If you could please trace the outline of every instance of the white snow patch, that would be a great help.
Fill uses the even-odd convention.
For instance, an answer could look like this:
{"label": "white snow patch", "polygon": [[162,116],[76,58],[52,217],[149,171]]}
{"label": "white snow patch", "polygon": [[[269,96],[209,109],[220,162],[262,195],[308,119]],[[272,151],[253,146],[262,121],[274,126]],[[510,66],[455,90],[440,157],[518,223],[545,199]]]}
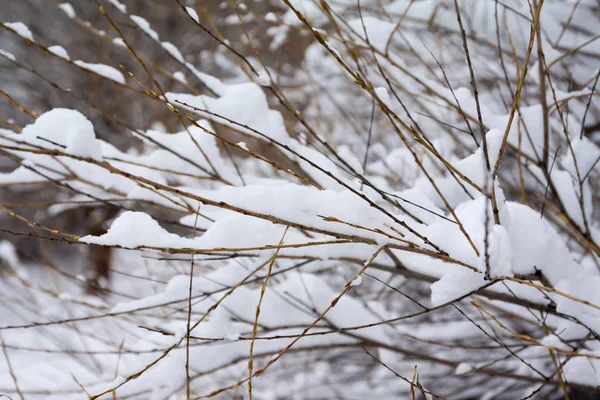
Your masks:
{"label": "white snow patch", "polygon": [[70,60],[68,53],[63,47],[59,45],[55,45],[55,46],[48,47],[48,51],[49,51],[57,56],[67,60]]}
{"label": "white snow patch", "polygon": [[114,68],[110,66],[103,64],[88,63],[77,59],[74,63],[79,66],[83,68],[91,71],[97,74],[117,82],[123,84],[125,83],[125,78],[121,72]]}
{"label": "white snow patch", "polygon": [[102,151],[100,146],[100,142],[96,139],[94,129],[92,124],[84,115],[77,111],[73,110],[56,108],[43,114],[37,118],[33,124],[27,125],[19,136],[20,139],[29,143],[45,148],[57,149],[55,143],[65,147],[60,149],[68,154],[77,156],[90,158],[96,161],[102,161]]}
{"label": "white snow patch", "polygon": [[180,71],[177,71],[173,73],[173,77],[177,80],[183,83],[187,83],[187,80],[184,73]]}
{"label": "white snow patch", "polygon": [[360,275],[358,275],[350,282],[350,286],[355,287],[355,286],[359,286],[362,282],[362,276]]}
{"label": "white snow patch", "polygon": [[197,23],[199,23],[199,18],[197,13],[193,8],[189,7],[185,7],[186,11],[191,18]]}
{"label": "white snow patch", "polygon": [[266,70],[261,70],[258,76],[258,81],[261,86],[267,87],[271,84],[269,76]]}
{"label": "white snow patch", "polygon": [[[488,254],[491,277],[499,277],[512,276],[512,263],[513,255],[510,236],[506,228],[500,225],[494,225],[488,235]],[[485,250],[480,258],[480,270],[485,270],[486,264]]]}
{"label": "white snow patch", "polygon": [[483,274],[472,271],[465,268],[465,269],[454,273],[450,273],[444,276],[439,280],[435,282],[431,285],[432,296],[431,297],[432,305],[437,306],[454,300],[484,286],[487,282],[483,278]]}
{"label": "white snow patch", "polygon": [[131,14],[130,18],[138,27],[153,39],[157,41],[159,40],[159,36],[158,35],[151,27],[151,26],[147,20],[140,16],[132,15]]}
{"label": "white snow patch", "polygon": [[112,42],[116,45],[122,47],[126,48],[127,47],[123,39],[119,37],[118,38],[114,38]]}
{"label": "white snow patch", "polygon": [[178,102],[186,103],[201,110],[207,110],[213,113],[224,116],[238,123],[236,125],[213,115],[214,120],[254,136],[261,136],[251,130],[245,129],[240,125],[245,125],[273,139],[284,142],[289,140],[282,115],[277,111],[270,109],[265,95],[260,86],[255,83],[242,83],[218,88],[224,91],[222,97],[216,98],[205,96],[197,96],[179,93],[167,93],[166,96],[169,101],[175,104],[182,105]]}
{"label": "white snow patch", "polygon": [[[367,37],[370,44],[380,51],[384,51],[389,38],[395,27],[394,23],[383,21],[381,19],[373,17],[363,17],[365,18],[353,20],[348,23],[349,27],[361,38],[366,40]],[[365,29],[367,34],[365,38]]]}
{"label": "white snow patch", "polygon": [[34,41],[33,36],[31,32],[27,26],[24,23],[20,22],[12,22],[14,23],[6,22],[8,23],[4,23],[4,25],[10,28],[16,32],[16,33],[22,37],[26,38],[33,42]]}
{"label": "white snow patch", "polygon": [[463,362],[458,365],[455,371],[455,374],[458,375],[463,375],[468,373],[473,370],[473,368],[470,364],[466,363]]}
{"label": "white snow patch", "polygon": [[70,3],[62,3],[57,6],[68,16],[68,17],[73,18],[76,16],[75,10],[74,9]]}
{"label": "white snow patch", "polygon": [[169,42],[162,42],[161,45],[165,50],[181,63],[185,63],[184,57],[176,46]]}
{"label": "white snow patch", "polygon": [[80,239],[81,242],[93,244],[110,245],[118,245],[127,248],[135,248],[140,246],[165,247],[172,247],[176,248],[189,247],[193,244],[193,240],[189,239],[183,238],[175,234],[170,233],[160,226],[152,217],[145,213],[139,212],[127,211],[120,215],[112,224],[107,233],[100,236],[93,236],[89,235]]}
{"label": "white snow patch", "polygon": [[545,336],[541,341],[540,339],[540,343],[546,346],[550,347],[567,351],[572,351],[572,348],[571,348],[562,341],[560,339],[558,336],[551,334],[547,336]]}
{"label": "white snow patch", "polygon": [[574,157],[576,159],[577,165],[581,179],[582,179],[594,168],[600,168],[600,162],[597,162],[600,157],[600,148],[586,137],[581,138],[583,139],[576,138],[571,141],[571,149],[566,151],[566,157],[561,161],[561,165],[575,177],[577,176],[577,171],[575,167]]}
{"label": "white snow patch", "polygon": [[0,259],[6,262],[6,264],[12,268],[16,268],[19,264],[19,260],[15,246],[11,243],[7,241],[0,241]]}
{"label": "white snow patch", "polygon": [[108,0],[113,6],[123,13],[126,13],[126,6],[121,3],[117,0]]}
{"label": "white snow patch", "polygon": [[238,333],[232,333],[225,335],[223,339],[226,342],[233,342],[238,341],[241,335]]}
{"label": "white snow patch", "polygon": [[9,59],[13,61],[17,61],[16,60],[15,56],[11,53],[5,50],[0,49],[0,55],[2,55]]}
{"label": "white snow patch", "polygon": [[375,93],[384,104],[389,107],[391,105],[389,93],[385,87],[378,87],[374,89]]}

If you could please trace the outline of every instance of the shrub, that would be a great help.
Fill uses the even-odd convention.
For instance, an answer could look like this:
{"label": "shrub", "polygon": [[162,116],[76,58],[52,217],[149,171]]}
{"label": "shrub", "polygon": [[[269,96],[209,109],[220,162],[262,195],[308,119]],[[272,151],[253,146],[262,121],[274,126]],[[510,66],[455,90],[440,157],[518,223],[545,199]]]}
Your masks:
{"label": "shrub", "polygon": [[309,398],[544,398],[593,396],[598,385],[600,309],[599,136],[597,95],[600,24],[600,6],[596,1],[382,0],[216,2],[95,0],[75,3],[10,2],[2,16],[0,130],[2,211],[0,337],[5,362],[0,364],[0,394],[20,399],[113,398],[151,399],[218,398],[296,399]]}

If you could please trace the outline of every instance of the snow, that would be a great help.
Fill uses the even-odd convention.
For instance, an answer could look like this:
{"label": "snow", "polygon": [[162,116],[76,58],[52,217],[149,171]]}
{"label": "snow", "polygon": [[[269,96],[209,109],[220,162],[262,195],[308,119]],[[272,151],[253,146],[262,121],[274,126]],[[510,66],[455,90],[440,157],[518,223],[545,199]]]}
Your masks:
{"label": "snow", "polygon": [[76,15],[75,11],[71,4],[69,3],[62,3],[57,6],[70,18],[74,18]]}
{"label": "snow", "polygon": [[142,17],[134,15],[131,15],[130,18],[140,29],[148,35],[155,41],[159,41],[159,37],[157,33],[152,29],[148,21]]}
{"label": "snow", "polygon": [[[318,5],[311,1],[301,0],[294,0],[290,2],[298,12],[299,11],[307,20],[316,25],[325,19],[325,18]],[[287,24],[296,25],[302,25],[295,13],[289,8],[283,17],[283,23],[287,25]]]}
{"label": "snow", "polygon": [[5,50],[1,49],[0,50],[0,55],[2,55],[11,60],[14,61],[16,60],[15,56],[11,53]]}
{"label": "snow", "polygon": [[561,340],[558,336],[551,334],[546,336],[540,340],[540,343],[551,348],[560,349],[566,351],[572,351],[572,348],[571,348],[562,341]]}
{"label": "snow", "polygon": [[13,30],[19,35],[33,42],[34,41],[33,36],[31,32],[27,26],[24,23],[20,22],[5,22],[4,25]]}
{"label": "snow", "polygon": [[[513,255],[510,235],[507,229],[500,225],[494,225],[488,237],[489,245],[488,251],[490,274],[491,278],[510,276],[512,275],[512,265]],[[479,259],[481,260],[480,269],[484,269],[486,265],[486,259],[485,254]]]}
{"label": "snow", "polygon": [[84,236],[79,240],[85,243],[104,245],[112,245],[116,244],[126,248],[136,248],[141,246],[170,247],[176,248],[189,247],[193,241],[168,232],[146,213],[129,211],[123,213],[115,220],[106,234],[97,237],[91,236]]}
{"label": "snow", "polygon": [[194,65],[188,62],[184,65],[201,81],[209,88],[218,95],[224,94],[226,90],[226,85],[222,81],[215,77],[211,75],[202,72],[196,69]]}
{"label": "snow", "polygon": [[173,77],[183,83],[187,83],[187,80],[184,73],[180,71],[177,71],[173,73]]}
{"label": "snow", "polygon": [[197,13],[193,8],[189,7],[185,7],[186,11],[193,20],[197,23],[199,23],[199,18]]}
{"label": "snow", "polygon": [[122,38],[118,37],[119,38],[114,38],[112,41],[115,45],[126,48],[127,47],[125,43]]}
{"label": "snow", "polygon": [[[361,39],[368,40],[373,47],[381,51],[385,51],[385,47],[390,36],[393,32],[396,23],[387,22],[377,18],[371,17],[366,17],[362,19],[351,20],[348,23],[353,32],[358,35]],[[367,36],[365,38],[365,28]]]}
{"label": "snow", "polygon": [[89,63],[79,60],[74,61],[74,63],[82,68],[86,69],[95,73],[99,75],[107,78],[122,84],[125,84],[125,77],[121,72],[114,68],[110,66],[103,64],[99,64]]}
{"label": "snow", "polygon": [[70,58],[67,52],[62,46],[56,45],[54,46],[52,46],[48,47],[48,51],[58,56],[67,60],[70,60]]}
{"label": "snow", "polygon": [[470,372],[473,368],[470,364],[466,363],[460,363],[457,367],[455,371],[455,374],[458,375],[464,375]]}
{"label": "snow", "polygon": [[176,46],[171,43],[167,42],[162,42],[161,45],[166,51],[170,54],[178,61],[182,63],[185,63],[183,56],[180,52]]}
{"label": "snow", "polygon": [[[205,175],[198,167],[202,167],[206,170],[210,170],[211,168],[208,162],[199,152],[197,145],[201,148],[204,153],[214,164],[222,174],[228,175],[230,167],[226,165],[219,156],[219,150],[214,136],[207,134],[206,132],[212,132],[212,128],[208,122],[204,120],[195,121],[199,126],[191,126],[186,130],[174,133],[167,133],[151,130],[145,132],[145,139],[150,147],[155,148],[158,144],[160,147],[148,154],[146,163],[150,166],[167,169],[175,171]],[[193,160],[193,164],[186,160]]]}
{"label": "snow", "polygon": [[389,107],[391,106],[390,97],[386,88],[384,87],[378,87],[374,89],[375,93],[380,100],[387,106]]}
{"label": "snow", "polygon": [[353,279],[350,283],[350,286],[355,287],[355,286],[359,286],[362,282],[362,275],[358,275],[357,277]]}
{"label": "snow", "polygon": [[486,285],[487,282],[483,279],[483,275],[479,273],[465,269],[460,271],[449,273],[431,285],[431,301],[433,306],[438,306],[450,302],[482,287]]}
{"label": "snow", "polygon": [[[565,151],[565,157],[561,160],[561,164],[573,177],[577,177],[577,171],[578,169],[581,180],[594,169],[600,169],[600,162],[597,161],[600,159],[600,148],[586,137],[581,139],[577,137],[571,141],[571,145],[569,150]],[[575,161],[576,159],[577,168],[575,166]]]}
{"label": "snow", "polygon": [[241,84],[231,85],[223,88],[225,92],[219,99],[206,96],[195,96],[187,94],[167,93],[166,97],[172,103],[180,107],[183,103],[201,110],[207,110],[212,113],[232,119],[237,123],[228,122],[215,115],[209,116],[214,120],[255,137],[262,137],[254,131],[257,131],[270,138],[284,143],[289,140],[283,119],[280,113],[270,109],[265,95],[260,86],[254,83],[245,83]]}
{"label": "snow", "polygon": [[[267,373],[276,379],[253,379],[255,398],[409,398],[411,386],[363,354],[360,344],[394,371],[410,379],[417,370],[424,388],[445,398],[521,398],[531,393],[531,368],[506,353],[505,343],[547,377],[555,371],[548,348],[573,355],[563,369],[565,381],[593,386],[600,381],[600,345],[589,331],[600,331],[600,301],[597,244],[600,240],[596,192],[600,169],[599,135],[581,130],[587,101],[593,101],[585,123],[588,131],[598,123],[590,86],[597,73],[592,62],[600,47],[593,39],[583,53],[561,57],[599,32],[593,1],[544,4],[542,15],[546,61],[558,60],[549,70],[554,87],[540,94],[534,54],[496,178],[485,165],[497,162],[503,143],[512,99],[497,61],[494,0],[461,0],[460,5],[469,33],[469,46],[478,82],[483,125],[481,129],[454,9],[434,0],[363,1],[360,15],[355,0],[340,0],[326,3],[339,25],[333,27],[324,4],[311,0],[290,0],[332,49],[367,81],[370,89],[361,88],[291,11],[248,2],[236,9],[226,2],[214,4],[225,14],[214,22],[220,29],[241,10],[244,22],[261,23],[247,32],[266,58],[248,57],[257,75],[241,69],[237,58],[221,45],[189,52],[198,28],[182,22],[183,34],[160,41],[160,9],[145,8],[146,18],[131,15],[132,23],[163,48],[145,52],[150,61],[169,59],[161,77],[169,91],[165,101],[185,118],[185,127],[155,111],[160,103],[132,101],[120,124],[89,122],[104,119],[80,102],[79,111],[57,108],[44,112],[36,101],[38,94],[51,103],[70,99],[25,91],[29,81],[9,80],[6,92],[40,117],[30,119],[11,106],[0,131],[0,145],[14,160],[0,166],[0,196],[9,193],[5,207],[42,225],[82,236],[77,245],[42,246],[45,263],[23,258],[19,237],[0,240],[0,331],[19,384],[28,399],[74,399],[116,388],[119,399],[174,399],[185,396],[187,363],[191,372],[190,397],[203,398],[228,385],[239,385],[219,395],[224,398],[246,396],[250,340],[254,336],[255,372],[274,360]],[[528,5],[509,0],[511,9],[498,6],[500,40],[511,81],[516,77],[510,51],[522,55],[527,50],[530,22],[518,14],[530,15]],[[100,246],[110,246],[111,279],[99,278],[102,295],[86,293],[89,257]],[[547,194],[548,176],[538,161],[545,145],[542,95],[549,100],[550,155],[556,157]],[[82,224],[82,202],[99,222],[104,219],[104,200],[120,206],[100,233]],[[370,120],[373,94],[416,130],[396,132],[379,106]],[[4,230],[63,237],[24,223],[0,210]],[[121,84],[127,81],[118,68],[75,60],[75,64]],[[7,364],[0,362],[0,391],[17,398]],[[297,44],[303,47],[298,63],[288,63],[278,47]],[[73,47],[65,40],[47,50],[68,60],[66,48],[89,53],[90,47]],[[177,22],[200,18],[192,6],[182,9],[171,7]],[[553,396],[561,391],[555,376],[540,395]],[[406,109],[393,106],[389,88],[397,88]],[[429,50],[438,57],[454,91],[450,90]],[[68,73],[59,80],[82,96]],[[247,39],[226,35],[234,49]],[[110,0],[111,4],[128,17],[124,4]],[[481,137],[485,133],[489,160],[485,159]],[[74,9],[64,2],[60,7],[71,17]],[[474,184],[451,174],[447,164]],[[115,86],[101,79],[109,96]],[[261,301],[261,312],[255,332],[253,324]],[[561,29],[572,15],[574,28]],[[224,139],[239,150],[228,153]],[[558,113],[552,93],[563,103]],[[14,23],[21,36],[30,31]],[[31,322],[49,324],[20,329]],[[188,314],[192,328],[188,349]],[[479,384],[464,386],[465,378]]]}
{"label": "snow", "polygon": [[119,0],[108,0],[113,6],[123,13],[126,13],[126,6],[118,1]]}
{"label": "snow", "polygon": [[[288,221],[303,224],[308,224],[316,228],[343,234],[355,231],[347,225],[329,221],[325,218],[333,218],[353,224],[373,228],[379,228],[386,232],[387,219],[385,215],[375,210],[362,200],[348,191],[340,192],[332,190],[319,190],[315,188],[290,184],[274,187],[267,187],[255,185],[248,185],[244,187],[226,187],[213,194],[206,193],[210,198],[235,206]],[[361,235],[374,238],[381,238],[380,234],[363,231]],[[293,210],[300,210],[296,214]]]}
{"label": "snow", "polygon": [[19,260],[16,249],[13,244],[7,241],[3,240],[0,243],[0,260],[6,263],[6,265],[12,268],[12,269],[16,269],[19,264]]}
{"label": "snow", "polygon": [[[82,114],[74,110],[56,108],[39,116],[34,123],[26,126],[20,135],[13,136],[20,140],[43,148],[58,149],[72,155],[80,157],[90,158],[96,161],[102,161],[102,151],[100,147],[100,142],[95,138],[95,134],[93,126],[89,120]],[[57,147],[54,143],[61,145]]]}
{"label": "snow", "polygon": [[267,87],[271,85],[270,79],[268,74],[266,70],[264,70],[259,73],[258,80],[261,86],[263,86]]}
{"label": "snow", "polygon": [[238,341],[241,335],[238,333],[232,333],[225,335],[224,338],[223,338],[225,342],[233,342]]}
{"label": "snow", "polygon": [[278,25],[269,27],[266,31],[266,34],[272,38],[272,42],[269,46],[269,51],[275,51],[280,48],[287,39],[289,30],[289,27],[285,25]]}

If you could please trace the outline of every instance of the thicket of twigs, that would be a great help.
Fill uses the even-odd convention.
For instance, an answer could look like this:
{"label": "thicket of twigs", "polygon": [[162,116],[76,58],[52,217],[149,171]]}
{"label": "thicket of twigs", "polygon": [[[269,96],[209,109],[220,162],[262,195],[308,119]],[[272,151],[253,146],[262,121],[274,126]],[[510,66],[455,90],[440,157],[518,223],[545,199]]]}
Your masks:
{"label": "thicket of twigs", "polygon": [[600,3],[595,0],[228,0],[94,0],[84,1],[0,0],[0,371],[0,397],[15,399],[266,399],[595,398],[600,379],[600,111],[597,99],[600,70]]}

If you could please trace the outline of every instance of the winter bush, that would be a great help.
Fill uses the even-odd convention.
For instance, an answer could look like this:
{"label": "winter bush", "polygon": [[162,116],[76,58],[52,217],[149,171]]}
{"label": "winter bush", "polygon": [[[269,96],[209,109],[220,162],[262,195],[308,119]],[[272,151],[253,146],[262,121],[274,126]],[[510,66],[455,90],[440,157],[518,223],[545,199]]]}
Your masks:
{"label": "winter bush", "polygon": [[0,0],[0,171],[0,346],[0,399],[270,399],[593,398],[600,381],[600,116],[597,85],[600,74],[600,3],[594,0],[327,0],[184,1],[91,0],[66,2]]}

